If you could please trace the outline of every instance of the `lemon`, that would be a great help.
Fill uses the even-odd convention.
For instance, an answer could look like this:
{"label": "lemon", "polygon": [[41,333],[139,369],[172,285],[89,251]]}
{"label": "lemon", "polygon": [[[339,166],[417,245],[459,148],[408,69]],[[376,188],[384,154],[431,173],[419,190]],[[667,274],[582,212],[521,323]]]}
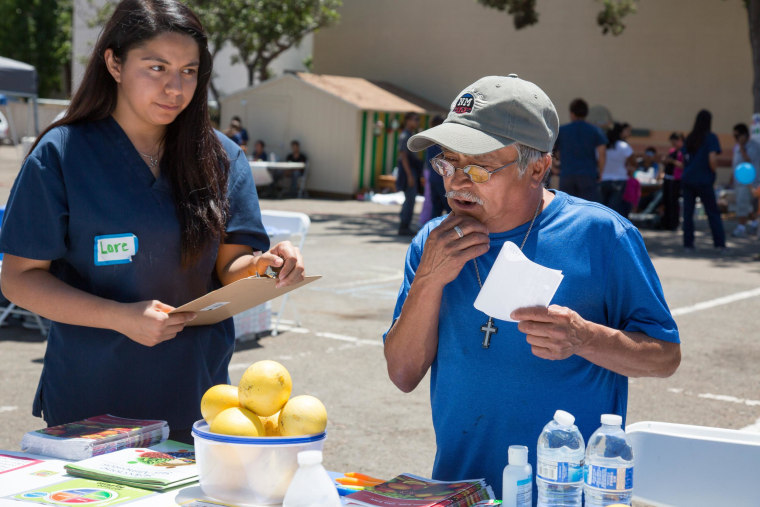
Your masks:
{"label": "lemon", "polygon": [[325,430],[327,422],[327,412],[325,407],[320,400],[313,396],[307,395],[300,395],[292,398],[287,402],[280,412],[278,423],[281,436],[296,436],[320,433]]}
{"label": "lemon", "polygon": [[259,416],[268,417],[278,412],[289,398],[292,390],[292,381],[288,370],[280,363],[270,360],[263,360],[254,363],[248,367],[242,376],[238,386],[239,401],[241,406],[246,408]]}
{"label": "lemon", "polygon": [[280,436],[278,424],[279,412],[267,417],[259,417],[264,427],[266,437],[267,436]]}
{"label": "lemon", "polygon": [[218,384],[208,389],[204,394],[201,401],[200,408],[202,416],[206,422],[210,425],[215,417],[223,410],[230,408],[239,406],[238,391],[238,387],[226,384]]}
{"label": "lemon", "polygon": [[239,407],[233,407],[221,411],[214,419],[208,430],[214,433],[229,435],[254,437],[265,436],[265,430],[258,416],[245,408]]}

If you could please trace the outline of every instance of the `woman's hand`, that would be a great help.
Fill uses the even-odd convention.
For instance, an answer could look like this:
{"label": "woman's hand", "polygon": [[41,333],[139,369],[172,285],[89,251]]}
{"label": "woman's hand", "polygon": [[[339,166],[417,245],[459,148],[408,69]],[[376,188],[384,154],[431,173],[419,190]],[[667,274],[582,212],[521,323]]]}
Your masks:
{"label": "woman's hand", "polygon": [[175,308],[158,301],[154,300],[123,304],[122,318],[114,329],[136,342],[147,347],[152,347],[163,342],[174,338],[179,332],[183,330],[186,324],[196,318],[196,314],[192,312],[185,312],[168,315]]}
{"label": "woman's hand", "polygon": [[277,244],[267,252],[263,253],[257,260],[256,266],[259,273],[261,273],[261,267],[271,266],[278,274],[276,287],[282,287],[298,283],[304,279],[304,265],[302,256],[300,250],[289,241],[285,241]]}

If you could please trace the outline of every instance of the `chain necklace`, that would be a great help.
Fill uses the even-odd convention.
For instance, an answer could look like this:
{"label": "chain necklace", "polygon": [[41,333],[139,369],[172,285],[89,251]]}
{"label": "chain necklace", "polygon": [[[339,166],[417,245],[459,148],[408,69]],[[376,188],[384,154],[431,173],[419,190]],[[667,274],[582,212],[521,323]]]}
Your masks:
{"label": "chain necklace", "polygon": [[141,152],[138,151],[138,153],[149,161],[149,167],[152,169],[156,168],[158,164],[160,159],[159,154],[157,154],[154,156],[149,154],[145,154]]}
{"label": "chain necklace", "polygon": [[[479,328],[484,334],[484,338],[482,344],[482,348],[490,348],[490,343],[491,335],[498,333],[498,328],[493,325],[493,318],[488,315],[488,322]],[[543,194],[539,201],[528,229],[519,248],[521,252],[531,232],[540,210],[543,203]],[[482,289],[482,283],[476,259],[472,259],[475,267],[476,275],[479,287]]]}

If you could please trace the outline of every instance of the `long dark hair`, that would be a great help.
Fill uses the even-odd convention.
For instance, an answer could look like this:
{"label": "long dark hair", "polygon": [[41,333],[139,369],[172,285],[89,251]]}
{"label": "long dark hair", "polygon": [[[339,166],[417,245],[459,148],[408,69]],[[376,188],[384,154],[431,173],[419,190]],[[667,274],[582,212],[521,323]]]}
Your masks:
{"label": "long dark hair", "polygon": [[699,111],[696,117],[692,131],[687,136],[685,142],[685,147],[688,154],[695,154],[705,141],[707,134],[711,132],[711,123],[712,115],[708,110],[704,109]]}
{"label": "long dark hair", "polygon": [[617,143],[617,142],[621,140],[622,134],[625,124],[615,122],[612,128],[607,131],[607,136],[608,140],[607,147],[609,149],[614,149]]}
{"label": "long dark hair", "polygon": [[175,205],[181,228],[181,262],[186,267],[199,257],[203,248],[214,242],[218,242],[223,235],[229,207],[226,190],[230,163],[226,153],[213,130],[208,109],[208,85],[212,71],[212,61],[208,48],[207,37],[199,20],[192,10],[177,0],[122,0],[103,29],[85,71],[82,82],[72,99],[65,116],[48,127],[38,139],[51,129],[61,125],[101,120],[112,114],[117,104],[117,85],[107,68],[104,57],[105,51],[111,49],[116,59],[124,61],[130,50],[163,33],[173,32],[191,36],[198,43],[200,57],[196,89],[189,104],[166,129],[163,140],[162,172],[171,184]]}

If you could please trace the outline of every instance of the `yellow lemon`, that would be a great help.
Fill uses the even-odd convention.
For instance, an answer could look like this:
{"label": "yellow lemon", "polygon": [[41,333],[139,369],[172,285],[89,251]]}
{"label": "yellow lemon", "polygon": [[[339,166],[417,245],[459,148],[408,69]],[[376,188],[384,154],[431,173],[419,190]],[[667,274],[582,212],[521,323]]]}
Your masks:
{"label": "yellow lemon", "polygon": [[257,437],[265,436],[264,428],[258,416],[245,408],[239,407],[233,407],[221,411],[214,419],[209,428],[210,432],[227,435]]}
{"label": "yellow lemon", "polygon": [[221,384],[210,387],[204,394],[201,401],[200,408],[202,416],[206,422],[210,425],[215,417],[223,410],[230,408],[239,406],[238,391],[238,387],[232,385]]}
{"label": "yellow lemon", "polygon": [[320,400],[313,396],[307,395],[300,395],[292,398],[287,402],[280,412],[278,424],[281,436],[294,436],[307,435],[319,433],[325,430],[327,422],[327,412],[325,407]]}
{"label": "yellow lemon", "polygon": [[289,398],[292,390],[292,381],[288,370],[280,363],[270,360],[264,360],[254,363],[246,369],[238,385],[238,391],[240,405],[263,417],[268,417],[278,412]]}
{"label": "yellow lemon", "polygon": [[264,427],[266,436],[280,436],[278,424],[279,412],[267,417],[259,417]]}

